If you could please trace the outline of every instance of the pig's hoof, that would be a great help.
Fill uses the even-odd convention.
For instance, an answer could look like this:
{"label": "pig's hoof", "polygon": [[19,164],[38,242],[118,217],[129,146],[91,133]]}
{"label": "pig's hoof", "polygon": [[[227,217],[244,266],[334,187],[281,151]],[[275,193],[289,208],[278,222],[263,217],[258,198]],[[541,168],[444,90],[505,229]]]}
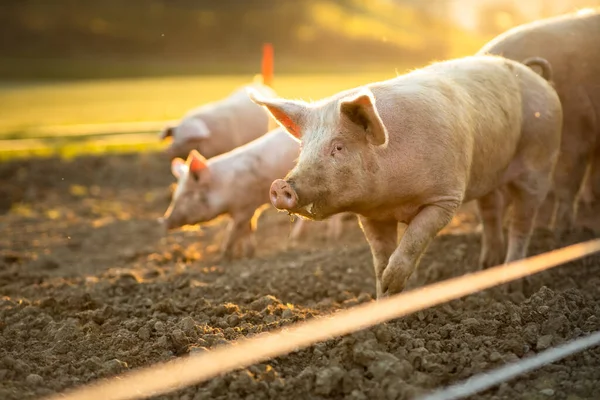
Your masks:
{"label": "pig's hoof", "polygon": [[484,256],[481,257],[479,263],[479,268],[483,270],[503,264],[504,260],[504,254],[503,254],[499,252],[495,254],[489,253]]}
{"label": "pig's hoof", "polygon": [[382,286],[382,293],[381,298],[389,297],[398,294],[402,292],[406,286],[406,284],[408,277],[397,276],[393,276],[389,275],[387,279],[383,279]]}

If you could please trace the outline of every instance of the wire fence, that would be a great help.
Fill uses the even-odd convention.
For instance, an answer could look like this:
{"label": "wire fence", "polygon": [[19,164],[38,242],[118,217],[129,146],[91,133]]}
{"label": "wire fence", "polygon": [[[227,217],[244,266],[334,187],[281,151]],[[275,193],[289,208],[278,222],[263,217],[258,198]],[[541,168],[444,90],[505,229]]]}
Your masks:
{"label": "wire fence", "polygon": [[48,400],[119,400],[144,398],[169,392],[202,382],[224,373],[296,351],[322,341],[361,330],[374,325],[437,305],[570,262],[600,251],[600,238],[548,252],[519,261],[436,283],[381,300],[354,307],[328,316],[317,318],[275,331],[240,340],[230,345],[215,348],[210,352],[138,369],[112,378],[49,397]]}
{"label": "wire fence", "polygon": [[544,351],[534,356],[508,364],[490,372],[487,372],[476,375],[462,382],[437,391],[423,397],[417,400],[452,400],[461,399],[473,395],[510,380],[516,377],[586,349],[600,344],[600,332],[595,333],[577,339],[562,345]]}

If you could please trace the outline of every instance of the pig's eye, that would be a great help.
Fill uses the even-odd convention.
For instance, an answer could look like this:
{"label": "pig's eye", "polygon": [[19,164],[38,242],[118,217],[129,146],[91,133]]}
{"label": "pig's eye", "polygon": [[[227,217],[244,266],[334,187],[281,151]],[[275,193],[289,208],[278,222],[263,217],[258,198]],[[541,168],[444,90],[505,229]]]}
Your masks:
{"label": "pig's eye", "polygon": [[338,143],[335,143],[331,151],[331,156],[335,156],[335,154],[341,152],[343,149],[344,148],[342,144]]}

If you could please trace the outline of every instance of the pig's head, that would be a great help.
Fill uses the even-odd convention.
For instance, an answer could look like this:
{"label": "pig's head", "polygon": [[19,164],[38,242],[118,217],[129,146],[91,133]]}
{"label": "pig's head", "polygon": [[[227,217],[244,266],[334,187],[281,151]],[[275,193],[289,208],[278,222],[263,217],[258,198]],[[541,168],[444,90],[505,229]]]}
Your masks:
{"label": "pig's head", "polygon": [[290,134],[301,142],[301,151],[297,164],[284,179],[279,179],[273,182],[270,193],[271,202],[275,207],[310,219],[321,220],[340,212],[360,209],[376,188],[375,176],[379,168],[377,149],[387,146],[388,134],[376,108],[374,95],[367,89],[362,89],[354,93],[335,97],[312,103],[278,98],[265,98],[256,92],[249,89],[249,96],[256,103],[266,108],[277,122]]}
{"label": "pig's head", "polygon": [[165,127],[158,136],[162,141],[171,136],[172,142],[165,151],[169,158],[172,160],[176,158],[185,158],[193,149],[209,157],[213,156],[211,147],[210,132],[206,124],[200,119],[196,117],[186,117],[178,125]]}
{"label": "pig's head", "polygon": [[171,169],[173,174],[178,180],[177,186],[173,194],[170,206],[161,220],[167,230],[175,229],[185,225],[192,225],[211,220],[218,216],[217,207],[214,196],[211,196],[213,183],[211,178],[210,169],[206,159],[199,153],[195,150],[191,150],[186,162],[180,158],[176,158],[171,161]]}

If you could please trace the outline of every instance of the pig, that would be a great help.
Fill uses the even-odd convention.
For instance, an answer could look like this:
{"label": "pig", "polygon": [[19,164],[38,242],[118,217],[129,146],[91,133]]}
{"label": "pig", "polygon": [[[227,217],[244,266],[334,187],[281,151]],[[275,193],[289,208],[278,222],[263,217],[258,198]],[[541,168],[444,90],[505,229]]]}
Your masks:
{"label": "pig", "polygon": [[[532,57],[538,56],[548,61],[552,65],[554,86],[560,98],[564,114],[562,140],[560,154],[553,178],[554,184],[552,191],[555,202],[554,216],[550,224],[559,235],[574,228],[577,212],[578,193],[582,190],[581,199],[589,204],[594,201],[595,193],[592,181],[600,185],[600,160],[590,163],[595,153],[600,155],[600,120],[600,21],[600,8],[596,8],[545,19],[521,25],[504,32],[486,44],[478,51],[478,55],[499,55],[517,61]],[[588,168],[592,169],[584,187],[581,186]]]}
{"label": "pig", "polygon": [[598,193],[598,189],[600,189],[600,146],[598,143],[595,147],[594,152],[591,157],[590,165],[588,166],[587,175],[583,182],[579,195],[579,199],[584,206],[589,209],[593,209],[597,205]]}
{"label": "pig", "polygon": [[[432,239],[449,223],[462,203],[477,200],[484,224],[480,262],[482,268],[525,258],[538,208],[546,197],[558,155],[561,136],[562,110],[558,95],[548,82],[524,64],[496,56],[471,56],[435,63],[394,78],[347,90],[314,102],[281,98],[268,98],[250,90],[251,99],[268,110],[282,128],[302,142],[297,164],[284,178],[273,181],[270,190],[271,203],[278,209],[319,221],[344,211],[356,214],[372,253],[376,280],[376,294],[379,299],[402,292]],[[508,249],[505,250],[502,226],[503,210],[501,191],[505,186],[511,195],[513,217],[509,228]],[[407,225],[398,244],[398,222]]]}
{"label": "pig", "polygon": [[161,140],[172,137],[172,141],[165,151],[170,159],[187,157],[192,148],[198,151],[205,157],[209,158],[222,154],[251,141],[263,135],[276,125],[265,111],[250,100],[246,92],[247,88],[252,88],[267,96],[275,96],[274,90],[259,82],[255,82],[237,89],[229,96],[221,100],[200,106],[189,111],[176,126],[167,126],[159,135]]}
{"label": "pig", "polygon": [[[221,215],[227,215],[232,219],[221,249],[221,257],[226,260],[230,260],[237,256],[252,257],[255,253],[256,244],[254,234],[258,217],[269,205],[269,189],[273,180],[285,176],[294,165],[300,150],[300,144],[281,128],[277,128],[251,142],[226,153],[207,160],[195,149],[190,152],[186,161],[180,158],[173,159],[171,163],[172,173],[178,180],[170,205],[161,221],[167,230],[172,230],[185,225],[191,225],[210,221]],[[342,231],[335,226],[341,224],[340,216],[330,219],[330,238],[337,238]],[[296,239],[302,231],[303,223],[299,219],[300,228],[295,227],[291,239]]]}

